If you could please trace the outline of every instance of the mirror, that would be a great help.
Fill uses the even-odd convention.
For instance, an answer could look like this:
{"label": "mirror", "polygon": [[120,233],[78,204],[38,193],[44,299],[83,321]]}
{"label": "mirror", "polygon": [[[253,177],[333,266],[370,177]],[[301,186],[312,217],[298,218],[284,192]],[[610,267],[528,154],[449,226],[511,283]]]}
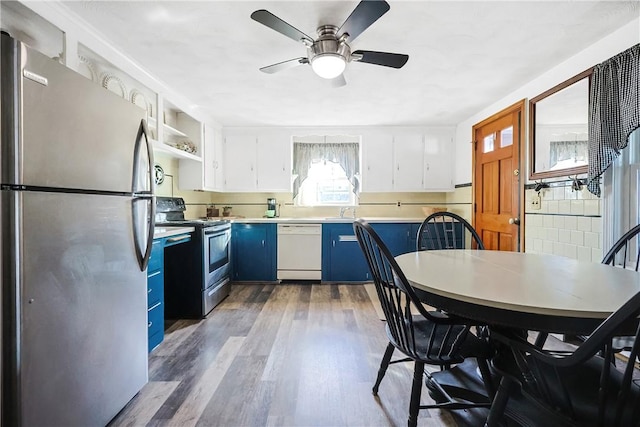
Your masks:
{"label": "mirror", "polygon": [[554,87],[530,100],[529,112],[530,116],[529,161],[530,179],[551,178],[586,173],[588,158],[588,123],[589,87],[592,68]]}

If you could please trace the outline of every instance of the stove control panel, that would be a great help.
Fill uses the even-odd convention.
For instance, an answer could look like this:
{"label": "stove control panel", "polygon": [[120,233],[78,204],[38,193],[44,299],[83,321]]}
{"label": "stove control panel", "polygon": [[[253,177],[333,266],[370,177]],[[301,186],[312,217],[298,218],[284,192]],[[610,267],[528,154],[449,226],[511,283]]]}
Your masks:
{"label": "stove control panel", "polygon": [[165,213],[170,212],[184,212],[186,209],[185,203],[183,198],[177,197],[156,197],[156,211]]}

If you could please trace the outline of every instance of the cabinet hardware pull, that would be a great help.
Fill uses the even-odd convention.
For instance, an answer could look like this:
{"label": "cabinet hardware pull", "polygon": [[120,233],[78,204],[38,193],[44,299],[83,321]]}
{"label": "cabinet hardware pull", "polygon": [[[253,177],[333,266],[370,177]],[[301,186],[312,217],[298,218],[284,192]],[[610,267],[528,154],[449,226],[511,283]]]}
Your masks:
{"label": "cabinet hardware pull", "polygon": [[160,301],[158,302],[148,309],[148,311],[151,311],[161,305],[162,302]]}
{"label": "cabinet hardware pull", "polygon": [[149,322],[148,324],[148,328],[150,328],[152,326],[153,322]]}
{"label": "cabinet hardware pull", "polygon": [[152,288],[149,288],[148,290],[148,294],[150,294],[152,292]]}

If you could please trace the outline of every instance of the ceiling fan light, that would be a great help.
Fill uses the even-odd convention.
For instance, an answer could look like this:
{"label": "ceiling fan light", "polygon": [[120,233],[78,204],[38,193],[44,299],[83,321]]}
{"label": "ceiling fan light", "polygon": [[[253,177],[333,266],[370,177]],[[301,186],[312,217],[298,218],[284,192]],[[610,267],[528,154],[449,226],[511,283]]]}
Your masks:
{"label": "ceiling fan light", "polygon": [[346,61],[341,55],[333,53],[323,53],[312,58],[311,63],[312,69],[319,77],[327,79],[332,79],[337,77],[342,74],[346,66]]}

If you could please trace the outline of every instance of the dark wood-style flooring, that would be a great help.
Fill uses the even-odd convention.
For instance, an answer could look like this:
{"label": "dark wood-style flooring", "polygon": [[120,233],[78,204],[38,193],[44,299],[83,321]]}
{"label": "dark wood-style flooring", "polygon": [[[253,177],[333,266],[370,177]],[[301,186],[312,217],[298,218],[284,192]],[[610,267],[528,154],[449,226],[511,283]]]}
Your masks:
{"label": "dark wood-style flooring", "polygon": [[[371,390],[387,340],[379,312],[370,298],[372,285],[300,284],[234,284],[230,295],[203,320],[178,320],[168,328],[164,342],[149,355],[149,382],[112,422],[113,426],[406,426],[413,364],[397,364],[390,367],[381,385],[378,398],[372,395]],[[456,426],[450,412],[436,410],[420,410],[419,426]],[[424,388],[423,403],[432,401]]]}

